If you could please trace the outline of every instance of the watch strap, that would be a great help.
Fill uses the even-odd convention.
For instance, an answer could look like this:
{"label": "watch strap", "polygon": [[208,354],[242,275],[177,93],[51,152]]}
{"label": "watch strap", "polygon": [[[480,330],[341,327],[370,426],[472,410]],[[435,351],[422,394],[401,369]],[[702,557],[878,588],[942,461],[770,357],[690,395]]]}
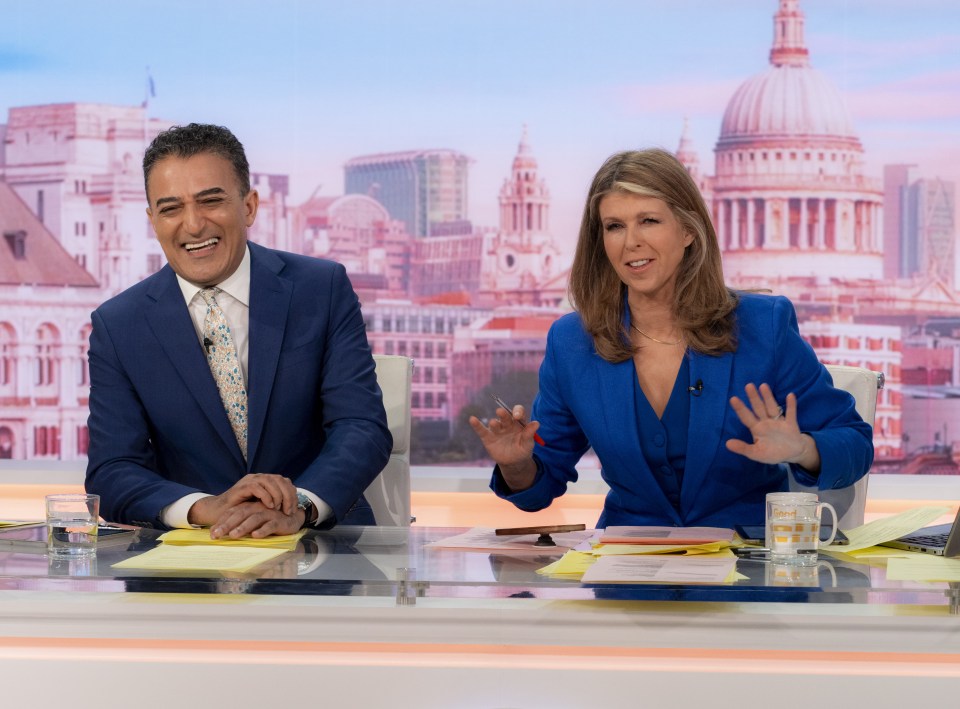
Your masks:
{"label": "watch strap", "polygon": [[314,525],[313,515],[314,517],[315,506],[311,498],[301,491],[298,491],[297,496],[297,508],[304,511],[304,518],[303,527],[310,527]]}

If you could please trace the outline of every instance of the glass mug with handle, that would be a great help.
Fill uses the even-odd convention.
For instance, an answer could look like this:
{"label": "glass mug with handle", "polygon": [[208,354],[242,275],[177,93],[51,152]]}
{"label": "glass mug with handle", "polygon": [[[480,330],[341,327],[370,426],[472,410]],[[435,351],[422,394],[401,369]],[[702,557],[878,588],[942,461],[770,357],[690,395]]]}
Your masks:
{"label": "glass mug with handle", "polygon": [[[765,545],[770,551],[770,560],[776,563],[807,566],[817,564],[818,549],[821,544],[828,545],[834,541],[838,518],[835,509],[829,503],[820,502],[816,494],[796,492],[778,492],[766,494]],[[834,520],[829,538],[821,543],[819,538],[821,513],[824,508],[829,510]]]}
{"label": "glass mug with handle", "polygon": [[[821,559],[814,564],[806,565],[776,563],[772,561],[765,564],[765,582],[767,586],[811,587],[816,588],[825,588],[837,586],[837,574],[833,565],[828,561]],[[821,569],[825,571],[821,578]]]}

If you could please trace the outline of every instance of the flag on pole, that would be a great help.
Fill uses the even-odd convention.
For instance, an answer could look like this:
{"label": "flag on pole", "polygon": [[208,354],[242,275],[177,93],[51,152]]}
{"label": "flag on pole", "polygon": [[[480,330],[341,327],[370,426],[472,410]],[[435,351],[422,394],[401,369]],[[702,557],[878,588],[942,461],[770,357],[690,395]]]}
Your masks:
{"label": "flag on pole", "polygon": [[150,99],[156,97],[155,84],[149,66],[146,69],[146,76],[145,97],[142,106],[147,109]]}

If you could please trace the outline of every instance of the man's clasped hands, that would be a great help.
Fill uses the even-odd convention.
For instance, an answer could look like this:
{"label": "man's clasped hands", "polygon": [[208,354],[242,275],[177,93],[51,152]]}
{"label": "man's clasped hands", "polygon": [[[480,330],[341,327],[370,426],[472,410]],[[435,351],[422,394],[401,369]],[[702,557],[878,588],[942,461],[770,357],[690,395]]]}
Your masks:
{"label": "man's clasped hands", "polygon": [[223,493],[202,498],[191,506],[188,516],[189,524],[211,528],[211,539],[226,537],[235,539],[246,536],[257,538],[297,533],[303,526],[306,512],[297,506],[297,489],[288,478],[273,474],[248,474]]}

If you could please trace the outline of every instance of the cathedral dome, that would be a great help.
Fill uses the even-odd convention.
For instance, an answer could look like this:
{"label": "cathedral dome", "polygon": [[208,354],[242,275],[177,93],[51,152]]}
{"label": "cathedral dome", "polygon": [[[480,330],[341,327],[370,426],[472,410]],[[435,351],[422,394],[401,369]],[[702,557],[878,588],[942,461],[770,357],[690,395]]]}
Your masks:
{"label": "cathedral dome", "polygon": [[798,139],[809,145],[812,138],[815,143],[841,145],[855,149],[859,148],[859,141],[841,94],[833,83],[809,64],[809,54],[804,38],[804,19],[797,0],[779,0],[779,8],[774,17],[774,35],[770,55],[770,66],[763,72],[748,79],[737,89],[725,110],[717,149],[735,148],[748,144],[778,143],[785,146]]}
{"label": "cathedral dome", "polygon": [[809,66],[770,66],[766,71],[749,79],[740,86],[731,99],[724,114],[720,136],[720,144],[744,139],[798,137],[856,138],[852,121],[838,89],[821,73]]}
{"label": "cathedral dome", "polygon": [[743,82],[728,102],[715,150],[715,173],[709,183],[717,236],[724,254],[724,273],[746,288],[764,287],[756,279],[789,278],[881,279],[883,270],[882,237],[882,189],[862,171],[864,151],[837,86],[810,65],[810,54],[804,39],[804,19],[799,0],[779,0],[773,23],[773,39],[767,69]]}

